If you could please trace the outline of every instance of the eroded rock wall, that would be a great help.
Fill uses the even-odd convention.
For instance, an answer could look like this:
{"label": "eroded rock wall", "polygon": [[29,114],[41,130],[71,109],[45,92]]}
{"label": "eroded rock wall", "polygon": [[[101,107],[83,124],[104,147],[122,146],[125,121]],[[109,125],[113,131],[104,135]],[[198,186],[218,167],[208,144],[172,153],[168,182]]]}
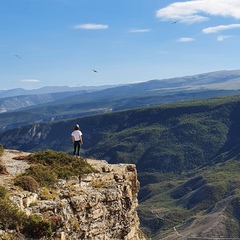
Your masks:
{"label": "eroded rock wall", "polygon": [[54,195],[54,199],[45,200],[40,198],[40,194],[25,192],[12,193],[11,198],[20,208],[29,214],[36,214],[46,220],[49,220],[55,223],[55,231],[52,239],[71,240],[89,239],[94,240],[117,240],[121,239],[128,240],[141,240],[145,239],[139,228],[139,220],[136,209],[138,205],[137,196],[139,189],[139,183],[137,179],[137,174],[135,165],[127,164],[123,164],[109,165],[106,161],[92,160],[86,160],[97,169],[99,173],[86,174],[80,181],[78,177],[72,177],[69,181],[59,180],[57,185],[57,189]]}

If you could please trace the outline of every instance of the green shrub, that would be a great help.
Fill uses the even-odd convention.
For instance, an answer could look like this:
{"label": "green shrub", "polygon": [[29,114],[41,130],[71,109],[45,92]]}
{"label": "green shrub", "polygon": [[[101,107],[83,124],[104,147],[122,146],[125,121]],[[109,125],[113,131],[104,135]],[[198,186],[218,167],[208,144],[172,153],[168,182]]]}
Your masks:
{"label": "green shrub", "polygon": [[26,222],[23,229],[23,233],[25,236],[30,237],[36,239],[40,239],[44,237],[51,237],[52,235],[51,221],[42,220],[39,216],[33,215],[31,215]]}
{"label": "green shrub", "polygon": [[90,165],[82,158],[75,158],[63,152],[58,152],[50,150],[40,151],[33,154],[29,155],[28,160],[32,165],[24,174],[32,177],[38,182],[40,186],[44,187],[48,187],[54,185],[59,178],[68,179],[72,176],[76,176],[80,177],[84,174],[94,172],[94,170],[91,165]]}
{"label": "green shrub", "polygon": [[54,198],[58,195],[57,194],[56,190],[51,190],[50,192],[50,189],[46,187],[43,187],[41,190],[40,194],[39,195],[42,200],[43,200],[56,199]]}
{"label": "green shrub", "polygon": [[6,166],[1,163],[0,164],[0,174],[2,174],[7,175],[8,173],[8,172],[6,168]]}
{"label": "green shrub", "polygon": [[[8,174],[6,167],[1,163],[0,164],[0,174]],[[4,151],[4,149],[2,145],[0,143],[0,157],[3,155]]]}
{"label": "green shrub", "polygon": [[4,149],[2,145],[0,143],[0,156],[2,156],[4,152]]}
{"label": "green shrub", "polygon": [[33,177],[29,176],[18,176],[15,180],[15,185],[22,187],[23,189],[24,190],[32,192],[37,192],[39,187],[39,184],[38,183]]}
{"label": "green shrub", "polygon": [[5,199],[8,195],[8,193],[5,187],[4,187],[0,185],[0,198],[1,200]]}
{"label": "green shrub", "polygon": [[27,237],[35,239],[40,239],[46,237],[52,237],[52,229],[57,227],[61,223],[58,218],[57,221],[55,218],[48,221],[42,220],[39,216],[31,215],[28,217],[25,212],[21,211],[18,207],[11,203],[10,199],[8,197],[8,192],[4,187],[0,186],[0,229],[6,231],[12,229],[17,231],[16,236],[5,234],[0,235],[0,239],[6,240],[25,239],[23,234]]}
{"label": "green shrub", "polygon": [[0,223],[1,229],[7,230],[8,229],[12,229],[21,230],[25,221],[27,217],[25,213],[21,211],[15,206],[12,204],[8,198],[4,198],[6,199],[0,200]]}
{"label": "green shrub", "polygon": [[41,187],[46,187],[51,186],[55,184],[57,179],[57,175],[56,174],[52,168],[47,166],[43,166],[42,164],[34,164],[28,169],[27,170],[24,174],[32,177],[36,180]]}

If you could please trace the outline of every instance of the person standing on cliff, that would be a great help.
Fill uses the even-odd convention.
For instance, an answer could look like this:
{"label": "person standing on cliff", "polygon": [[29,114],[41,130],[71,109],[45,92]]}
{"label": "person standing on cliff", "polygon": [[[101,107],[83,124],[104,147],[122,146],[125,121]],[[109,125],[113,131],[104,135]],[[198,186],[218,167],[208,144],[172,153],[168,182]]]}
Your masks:
{"label": "person standing on cliff", "polygon": [[80,154],[81,144],[83,144],[82,133],[80,130],[80,128],[78,124],[76,124],[74,130],[71,135],[72,139],[72,142],[74,147],[74,151],[73,153],[74,157],[78,156],[79,158]]}

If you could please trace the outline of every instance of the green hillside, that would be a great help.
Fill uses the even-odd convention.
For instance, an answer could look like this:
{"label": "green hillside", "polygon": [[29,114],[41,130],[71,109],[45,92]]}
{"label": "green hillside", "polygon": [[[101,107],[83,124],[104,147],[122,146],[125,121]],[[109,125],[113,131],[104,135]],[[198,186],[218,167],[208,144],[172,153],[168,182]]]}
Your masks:
{"label": "green hillside", "polygon": [[[240,235],[240,179],[240,146],[239,144],[235,157],[221,159],[222,163],[200,168],[196,170],[180,176],[175,174],[158,174],[159,182],[153,183],[142,187],[139,195],[140,199],[139,214],[141,222],[142,228],[153,239],[178,239],[177,235],[173,233],[173,227],[177,227],[182,236],[194,236],[211,238],[216,237],[234,238],[239,239]],[[207,226],[204,234],[200,231],[211,217],[212,223]],[[222,221],[221,218],[224,218],[224,222],[218,226],[218,221]]]}
{"label": "green hillside", "polygon": [[84,152],[86,156],[92,156],[99,159],[106,159],[112,163],[127,162],[136,163],[139,172],[156,170],[165,173],[169,172],[180,173],[190,170],[207,163],[213,159],[216,155],[229,149],[238,144],[240,128],[238,121],[240,114],[240,96],[221,98],[194,101],[133,110],[120,112],[81,119],[81,124],[83,132],[85,133]]}
{"label": "green hillside", "polygon": [[165,173],[169,172],[178,174],[183,173],[209,163],[218,155],[230,149],[239,143],[240,126],[239,122],[240,110],[240,94],[232,97],[226,97],[177,103],[117,112],[49,123],[39,123],[12,130],[6,131],[0,134],[0,143],[6,148],[14,148],[26,151],[35,151],[39,149],[50,149],[63,151],[71,153],[72,149],[70,135],[76,122],[80,124],[84,139],[84,144],[82,147],[82,155],[86,157],[93,157],[99,159],[105,159],[112,163],[119,163],[123,162],[136,164],[139,172],[154,171]]}
{"label": "green hillside", "polygon": [[[0,119],[0,132],[9,129],[26,126],[33,123],[42,122],[48,122],[93,115],[122,110],[132,109],[150,106],[155,106],[162,104],[197,99],[202,99],[212,97],[226,96],[239,94],[239,90],[192,90],[173,90],[147,90],[144,88],[140,88],[136,87],[132,93],[129,89],[123,89],[121,87],[110,89],[92,93],[80,94],[54,101],[29,107],[23,107],[20,109],[14,111],[2,112],[0,111],[1,118]],[[13,103],[8,103],[8,107],[13,109],[19,107],[19,104]],[[12,100],[24,105],[19,95],[20,99],[14,98]],[[148,83],[153,87],[156,85]],[[28,101],[23,101],[28,105]]]}
{"label": "green hillside", "polygon": [[[163,239],[167,236],[172,234],[173,227],[177,226],[184,234],[189,236],[201,234],[198,227],[196,231],[193,226],[204,226],[207,218],[216,216],[216,212],[224,216],[225,227],[222,234],[226,237],[240,237],[240,200],[239,195],[240,177],[240,95],[229,97],[223,97],[162,105],[154,107],[150,107],[91,116],[52,123],[41,123],[3,132],[0,136],[0,143],[6,148],[20,149],[26,151],[33,151],[49,149],[72,153],[72,146],[70,136],[75,123],[79,123],[83,134],[84,143],[80,154],[85,157],[93,157],[97,159],[104,159],[111,163],[136,163],[141,188],[139,194],[139,214],[143,230],[153,239]],[[219,233],[216,229],[209,232],[206,229],[205,233],[209,237]],[[215,217],[215,223],[221,217]],[[173,237],[165,239],[178,239]],[[219,223],[219,228],[223,229]]]}

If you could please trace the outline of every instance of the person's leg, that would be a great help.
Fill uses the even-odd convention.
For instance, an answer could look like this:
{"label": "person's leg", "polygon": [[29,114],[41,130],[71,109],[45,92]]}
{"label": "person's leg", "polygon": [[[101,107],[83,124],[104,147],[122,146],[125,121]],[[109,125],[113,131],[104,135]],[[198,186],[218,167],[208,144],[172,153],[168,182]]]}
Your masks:
{"label": "person's leg", "polygon": [[73,155],[75,156],[76,155],[77,143],[75,140],[74,145],[74,150]]}
{"label": "person's leg", "polygon": [[78,142],[77,149],[77,156],[80,156],[80,142]]}

